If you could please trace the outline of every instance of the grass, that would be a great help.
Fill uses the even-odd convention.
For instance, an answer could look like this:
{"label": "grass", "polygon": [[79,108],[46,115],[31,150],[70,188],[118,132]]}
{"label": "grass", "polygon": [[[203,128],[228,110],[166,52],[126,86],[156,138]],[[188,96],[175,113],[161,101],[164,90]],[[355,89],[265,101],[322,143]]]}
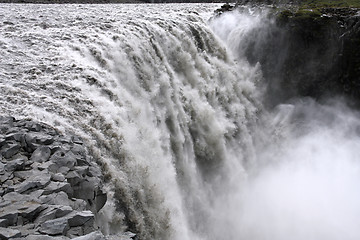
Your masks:
{"label": "grass", "polygon": [[304,8],[320,8],[325,7],[340,8],[347,7],[356,8],[360,8],[360,0],[301,0],[301,7]]}

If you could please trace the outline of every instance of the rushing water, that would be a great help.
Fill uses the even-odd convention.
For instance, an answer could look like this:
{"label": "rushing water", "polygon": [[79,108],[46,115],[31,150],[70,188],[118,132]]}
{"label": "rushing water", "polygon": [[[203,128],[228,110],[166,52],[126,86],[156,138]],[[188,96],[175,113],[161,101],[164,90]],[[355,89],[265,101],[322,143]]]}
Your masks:
{"label": "rushing water", "polygon": [[[103,167],[110,199],[99,215],[98,221],[106,235],[129,230],[135,232],[139,239],[322,239],[359,239],[360,231],[357,225],[360,219],[360,191],[356,184],[360,181],[359,154],[355,151],[360,147],[358,115],[340,103],[323,105],[304,99],[292,104],[283,104],[270,111],[264,110],[261,103],[262,87],[261,65],[252,66],[242,57],[241,46],[248,37],[261,37],[261,26],[272,25],[264,12],[231,13],[207,22],[218,5],[208,4],[135,5],[26,5],[0,4],[0,112],[20,118],[29,117],[46,122],[64,131],[71,131],[83,137],[92,153]],[[251,29],[259,29],[257,36]]]}

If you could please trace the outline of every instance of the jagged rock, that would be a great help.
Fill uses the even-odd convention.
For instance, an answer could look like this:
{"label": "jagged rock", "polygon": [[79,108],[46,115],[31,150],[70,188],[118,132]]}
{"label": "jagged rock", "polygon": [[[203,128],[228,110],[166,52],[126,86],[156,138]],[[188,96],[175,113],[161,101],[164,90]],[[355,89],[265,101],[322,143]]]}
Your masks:
{"label": "jagged rock", "polygon": [[66,179],[64,175],[60,173],[55,173],[57,174],[53,174],[51,177],[52,180],[55,181],[62,182],[66,180]]}
{"label": "jagged rock", "polygon": [[84,234],[84,232],[82,227],[71,227],[69,231],[67,232],[67,236],[71,238],[72,239],[77,237],[85,235]]}
{"label": "jagged rock", "polygon": [[107,194],[103,192],[103,191],[99,189],[96,193],[95,200],[95,211],[98,212],[101,210],[106,203],[107,201]]}
{"label": "jagged rock", "polygon": [[19,142],[21,142],[24,137],[24,136],[26,132],[27,131],[22,131],[24,130],[17,132],[19,131],[17,131],[13,133],[10,133],[5,136],[5,140],[13,140]]}
{"label": "jagged rock", "polygon": [[75,210],[79,211],[83,211],[88,209],[88,205],[86,201],[81,199],[72,199],[71,203],[70,201],[70,206]]}
{"label": "jagged rock", "polygon": [[85,176],[88,175],[90,168],[87,166],[76,166],[74,167],[74,171],[75,171],[83,178],[87,177]]}
{"label": "jagged rock", "polygon": [[33,190],[38,188],[42,188],[46,186],[50,183],[50,178],[51,178],[50,174],[48,174],[44,172],[40,172],[40,173],[36,175],[32,175],[29,179],[19,184],[12,186],[11,189],[16,192],[21,193],[22,193],[29,190]]}
{"label": "jagged rock", "polygon": [[[102,174],[99,167],[88,157],[81,138],[74,136],[69,137],[61,136],[54,130],[42,124],[27,120],[16,121],[12,118],[4,118],[0,116],[0,197],[0,227],[13,229],[17,231],[13,239],[44,240],[56,240],[74,238],[85,235],[83,239],[105,239],[101,233],[91,233],[96,231],[95,214],[106,202],[106,194],[101,190],[102,182]],[[73,190],[78,191],[77,196],[73,194]],[[1,125],[2,122],[8,122],[5,126]],[[21,236],[16,234],[20,232]]]}
{"label": "jagged rock", "polygon": [[29,235],[25,237],[24,240],[69,240],[70,238],[63,236],[57,236],[41,235]]}
{"label": "jagged rock", "polygon": [[51,151],[49,147],[45,146],[40,146],[42,147],[38,147],[32,154],[30,159],[35,162],[43,162],[47,161],[50,157]]}
{"label": "jagged rock", "polygon": [[68,196],[72,196],[73,194],[73,189],[72,189],[70,184],[66,182],[51,182],[42,190],[44,190],[43,194],[46,195],[63,191],[63,192],[67,193]]}
{"label": "jagged rock", "polygon": [[1,137],[0,138],[0,148],[4,146],[6,143],[6,142],[5,138]]}
{"label": "jagged rock", "polygon": [[50,235],[66,235],[66,233],[69,228],[68,219],[65,217],[61,217],[63,218],[59,218],[47,221],[42,224],[39,230],[40,233],[42,233]]}
{"label": "jagged rock", "polygon": [[3,175],[5,172],[5,164],[1,162],[0,163],[0,175]]}
{"label": "jagged rock", "polygon": [[2,208],[4,209],[0,209],[0,219],[4,219],[5,220],[4,224],[6,224],[8,226],[12,226],[16,224],[17,222],[18,216],[18,212],[6,209]]}
{"label": "jagged rock", "polygon": [[73,210],[70,206],[54,205],[50,206],[48,208],[40,214],[35,221],[35,223],[40,224],[44,223],[44,222],[52,219],[64,217],[66,215],[72,212]]}
{"label": "jagged rock", "polygon": [[86,235],[74,238],[72,239],[75,240],[104,240],[106,239],[103,234],[99,231],[95,231],[97,232],[93,232]]}
{"label": "jagged rock", "polygon": [[72,136],[71,139],[72,142],[76,144],[82,145],[83,143],[83,141],[80,137],[76,136]]}
{"label": "jagged rock", "polygon": [[78,184],[83,181],[84,181],[83,177],[79,177],[81,176],[75,171],[70,171],[66,176],[67,181],[72,185],[70,186],[74,186]]}
{"label": "jagged rock", "polygon": [[9,239],[14,238],[21,237],[21,232],[19,230],[7,228],[0,227],[0,239]]}
{"label": "jagged rock", "polygon": [[4,157],[8,159],[9,158],[10,158],[19,152],[19,151],[21,147],[18,142],[13,141],[9,141],[1,148],[1,152]]}
{"label": "jagged rock", "polygon": [[45,209],[46,207],[38,203],[34,202],[25,202],[19,210],[19,212],[20,216],[28,220],[29,222],[33,222],[39,213]]}
{"label": "jagged rock", "polygon": [[58,205],[71,206],[71,202],[72,203],[68,196],[65,192],[60,191],[60,192],[47,195],[43,196],[42,195],[39,199],[42,203],[52,205]]}
{"label": "jagged rock", "polygon": [[90,211],[83,211],[81,212],[76,212],[72,213],[68,220],[69,226],[72,227],[82,226],[86,224],[87,225],[93,226],[94,220],[94,214]]}
{"label": "jagged rock", "polygon": [[26,156],[17,154],[19,155],[14,156],[16,157],[14,157],[6,164],[5,169],[7,171],[13,172],[14,171],[23,170],[24,166],[25,168],[25,162],[29,159]]}
{"label": "jagged rock", "polygon": [[74,154],[70,151],[67,152],[61,149],[61,150],[56,151],[50,158],[50,161],[54,162],[59,168],[62,167],[66,167],[70,169],[71,169],[75,166],[76,162],[76,159]]}

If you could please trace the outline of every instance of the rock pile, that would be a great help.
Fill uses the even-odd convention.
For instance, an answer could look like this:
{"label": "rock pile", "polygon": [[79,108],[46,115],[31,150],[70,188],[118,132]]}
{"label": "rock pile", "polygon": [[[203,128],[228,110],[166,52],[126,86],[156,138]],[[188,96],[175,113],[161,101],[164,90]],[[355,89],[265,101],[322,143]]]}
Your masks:
{"label": "rock pile", "polygon": [[44,124],[28,120],[16,120],[11,117],[0,117],[0,233],[0,239],[24,239],[33,240],[52,239],[56,240],[65,239],[92,240],[106,239],[95,224],[95,215],[103,207],[107,200],[107,195],[102,189],[103,176],[99,167],[86,153],[82,140],[76,136],[62,136],[54,129]]}

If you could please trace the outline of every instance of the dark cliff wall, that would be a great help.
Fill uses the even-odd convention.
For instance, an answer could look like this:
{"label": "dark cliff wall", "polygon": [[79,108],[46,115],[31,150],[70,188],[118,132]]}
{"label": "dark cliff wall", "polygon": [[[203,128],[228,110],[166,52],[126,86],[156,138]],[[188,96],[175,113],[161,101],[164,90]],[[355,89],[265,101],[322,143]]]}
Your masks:
{"label": "dark cliff wall", "polygon": [[347,8],[322,8],[324,9],[290,11],[286,10],[276,14],[276,20],[272,25],[262,29],[262,37],[255,37],[247,46],[245,54],[250,63],[260,62],[267,85],[266,103],[272,106],[299,96],[308,96],[319,100],[331,98],[337,96],[346,96],[353,104],[359,104],[360,100],[360,18],[357,14],[358,10]]}

